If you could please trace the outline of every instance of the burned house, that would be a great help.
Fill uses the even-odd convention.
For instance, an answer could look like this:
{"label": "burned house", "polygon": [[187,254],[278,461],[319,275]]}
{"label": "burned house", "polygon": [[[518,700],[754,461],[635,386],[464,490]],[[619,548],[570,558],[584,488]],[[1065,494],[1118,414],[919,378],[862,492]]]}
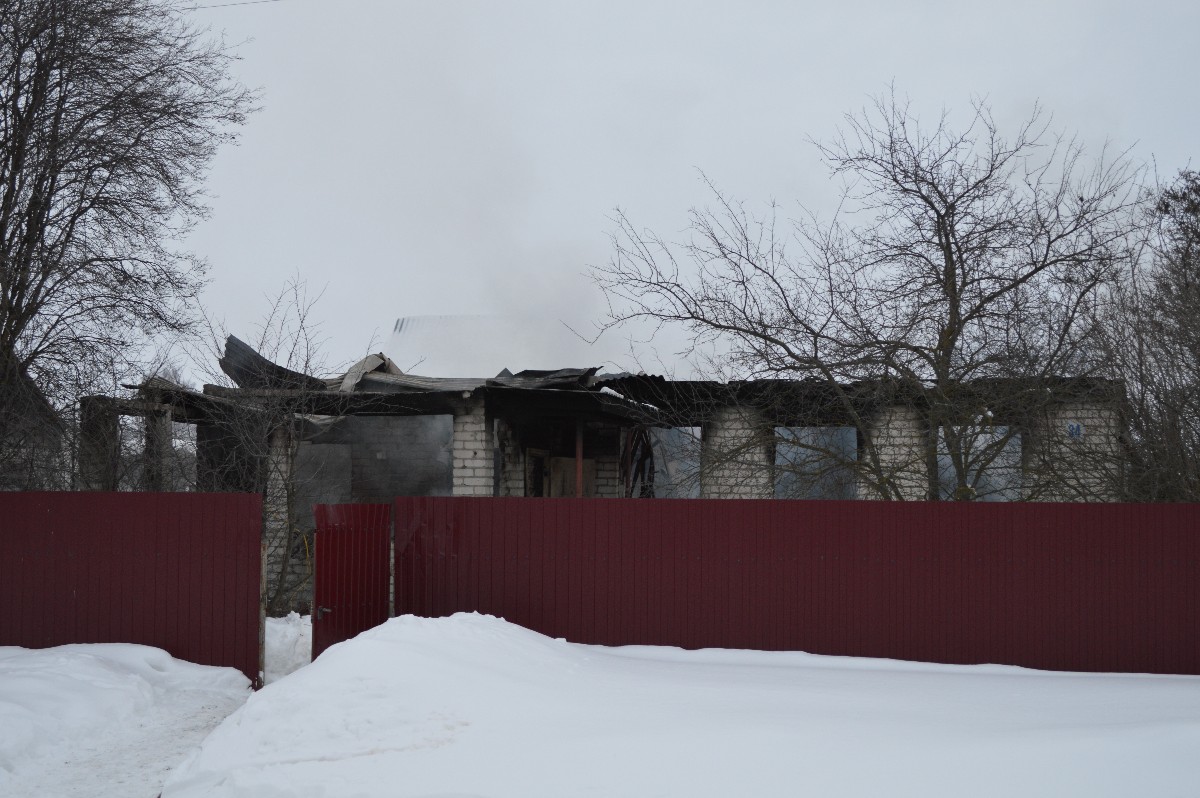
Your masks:
{"label": "burned house", "polygon": [[[1036,501],[1115,501],[1123,495],[1126,459],[1123,387],[1117,382],[1085,378],[993,379],[956,387],[953,397],[939,396],[924,385],[881,379],[841,385],[818,380],[764,379],[728,382],[671,380],[649,375],[620,375],[603,380],[604,388],[655,410],[658,423],[670,428],[690,430],[695,441],[692,495],[707,498],[761,498]],[[967,453],[956,466],[964,473],[956,481],[948,441]],[[930,422],[939,417],[944,427]]]}
{"label": "burned house", "polygon": [[491,378],[432,378],[403,373],[383,354],[370,355],[339,376],[327,380],[282,368],[231,336],[219,365],[237,387],[207,386],[196,392],[157,378],[138,386],[136,399],[90,398],[84,401],[80,475],[85,488],[115,490],[113,441],[117,414],[141,415],[145,420],[147,489],[161,489],[171,423],[195,424],[195,488],[207,491],[263,492],[268,572],[279,571],[280,608],[303,603],[311,558],[314,503],[386,503],[396,496],[640,497],[897,499],[958,498],[1098,501],[1119,499],[1122,473],[1121,393],[1108,384],[1074,379],[1022,385],[979,383],[965,387],[976,436],[995,451],[971,475],[970,496],[944,489],[946,457],[928,423],[930,399],[922,387],[879,381],[843,386],[803,380],[681,381],[646,375],[604,374],[595,368],[502,372]]}
{"label": "burned house", "polygon": [[503,372],[492,378],[430,378],[402,373],[385,355],[370,355],[336,378],[322,379],[278,367],[232,336],[219,365],[237,387],[209,385],[196,392],[154,377],[138,387],[136,399],[85,398],[81,436],[90,441],[79,466],[84,489],[115,490],[118,484],[117,424],[120,414],[144,417],[147,489],[162,489],[164,447],[171,423],[195,424],[195,488],[204,491],[252,491],[263,493],[268,566],[285,559],[296,563],[298,583],[310,555],[314,503],[387,502],[399,495],[618,497],[625,494],[620,458],[633,432],[658,423],[654,409],[603,390],[596,368]]}

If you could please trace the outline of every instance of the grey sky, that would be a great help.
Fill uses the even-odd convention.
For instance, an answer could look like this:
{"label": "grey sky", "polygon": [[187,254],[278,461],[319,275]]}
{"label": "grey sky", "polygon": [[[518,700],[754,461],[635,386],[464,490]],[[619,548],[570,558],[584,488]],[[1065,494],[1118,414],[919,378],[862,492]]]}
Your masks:
{"label": "grey sky", "polygon": [[[244,44],[236,71],[245,84],[263,88],[263,110],[245,127],[242,145],[221,152],[209,181],[213,212],[188,243],[212,265],[206,301],[233,332],[250,330],[283,280],[297,273],[325,295],[318,306],[333,363],[385,347],[397,316],[464,313],[538,317],[546,344],[527,336],[489,370],[598,365],[625,349],[618,339],[589,354],[547,318],[584,325],[603,314],[603,298],[580,273],[608,258],[609,213],[618,205],[636,222],[668,235],[684,228],[688,207],[707,201],[697,168],[735,198],[823,207],[833,190],[807,138],[827,139],[843,116],[892,83],[926,116],[967,105],[972,95],[987,95],[1001,124],[1016,124],[1040,100],[1057,126],[1078,132],[1095,148],[1108,139],[1170,175],[1195,156],[1200,113],[1195,90],[1200,3],[1192,2],[635,2],[395,2],[391,0],[286,0],[270,4],[196,10],[193,18]],[[451,359],[419,371],[457,370]],[[412,354],[388,352],[407,368]]]}

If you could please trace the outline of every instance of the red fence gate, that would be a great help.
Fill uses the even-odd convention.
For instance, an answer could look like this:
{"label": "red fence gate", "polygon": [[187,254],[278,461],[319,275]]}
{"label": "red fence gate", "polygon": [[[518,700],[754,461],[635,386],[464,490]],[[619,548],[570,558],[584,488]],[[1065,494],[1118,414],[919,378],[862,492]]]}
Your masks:
{"label": "red fence gate", "polygon": [[261,497],[255,494],[145,493],[0,493],[0,644],[39,648],[71,643],[132,642],[162,648],[173,656],[196,663],[236,667],[257,684],[260,670]]}
{"label": "red fence gate", "polygon": [[1059,670],[1200,673],[1200,505],[1168,505],[830,502],[816,501],[400,498],[396,500],[396,612],[436,617],[469,610],[494,614],[545,634],[579,642],[766,649],[954,663],[1004,663]]}
{"label": "red fence gate", "polygon": [[341,505],[316,505],[315,512],[317,530],[315,542],[316,560],[312,630],[312,655],[314,659],[327,648],[386,621],[389,615],[390,552],[392,517],[392,507],[386,504],[345,504]]}

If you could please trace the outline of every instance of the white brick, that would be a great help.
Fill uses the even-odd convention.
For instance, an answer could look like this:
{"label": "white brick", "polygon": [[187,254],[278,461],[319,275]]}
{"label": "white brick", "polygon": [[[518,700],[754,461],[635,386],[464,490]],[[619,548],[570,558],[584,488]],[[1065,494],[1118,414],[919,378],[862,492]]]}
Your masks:
{"label": "white brick", "polygon": [[724,407],[716,411],[705,428],[702,450],[701,495],[708,498],[770,498],[774,494],[773,473],[773,449],[769,432],[760,413],[749,407]]}
{"label": "white brick", "polygon": [[[907,500],[922,500],[928,495],[928,474],[925,461],[926,452],[925,427],[920,411],[914,408],[903,406],[894,406],[881,409],[872,420],[869,436],[878,453],[881,467],[894,488]],[[873,484],[863,483],[858,491],[862,498],[880,498],[879,490]]]}

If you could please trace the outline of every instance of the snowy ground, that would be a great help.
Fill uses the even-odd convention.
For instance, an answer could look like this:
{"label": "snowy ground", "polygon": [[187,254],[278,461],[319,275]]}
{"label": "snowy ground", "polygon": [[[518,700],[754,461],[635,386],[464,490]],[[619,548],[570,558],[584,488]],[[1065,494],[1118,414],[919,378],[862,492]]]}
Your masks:
{"label": "snowy ground", "polygon": [[487,616],[461,615],[448,619],[399,618],[326,652],[318,661],[256,694],[218,728],[168,780],[163,798],[206,796],[555,796],[917,796],[1195,796],[1200,782],[1200,678],[1047,673],[1000,666],[957,667],[779,653],[653,648],[606,649],[555,641]]}
{"label": "snowy ground", "polygon": [[39,650],[0,646],[0,794],[9,798],[133,798],[157,796],[168,771],[184,759],[222,719],[244,703],[249,694],[249,681],[235,669],[200,666],[174,659],[158,648],[125,644],[69,645]]}
{"label": "snowy ground", "polygon": [[[160,649],[133,645],[70,645],[40,650],[0,646],[0,796],[7,798],[155,798],[171,768],[180,763],[223,719],[244,703],[250,694],[248,680],[234,669],[205,667],[173,659]],[[266,619],[266,683],[272,683],[308,663],[311,646],[311,619],[293,614],[283,619]]]}
{"label": "snowy ground", "polygon": [[294,616],[267,623],[267,688],[249,699],[246,680],[235,671],[183,663],[156,649],[130,645],[68,646],[38,651],[0,647],[0,796],[125,798],[220,796],[523,796],[879,796],[1195,796],[1200,782],[1200,678],[1046,673],[999,666],[962,667],[778,653],[580,646],[552,640],[488,616],[462,615],[440,620],[400,618],[329,651],[314,665],[282,678],[306,663],[312,633],[307,619]]}

